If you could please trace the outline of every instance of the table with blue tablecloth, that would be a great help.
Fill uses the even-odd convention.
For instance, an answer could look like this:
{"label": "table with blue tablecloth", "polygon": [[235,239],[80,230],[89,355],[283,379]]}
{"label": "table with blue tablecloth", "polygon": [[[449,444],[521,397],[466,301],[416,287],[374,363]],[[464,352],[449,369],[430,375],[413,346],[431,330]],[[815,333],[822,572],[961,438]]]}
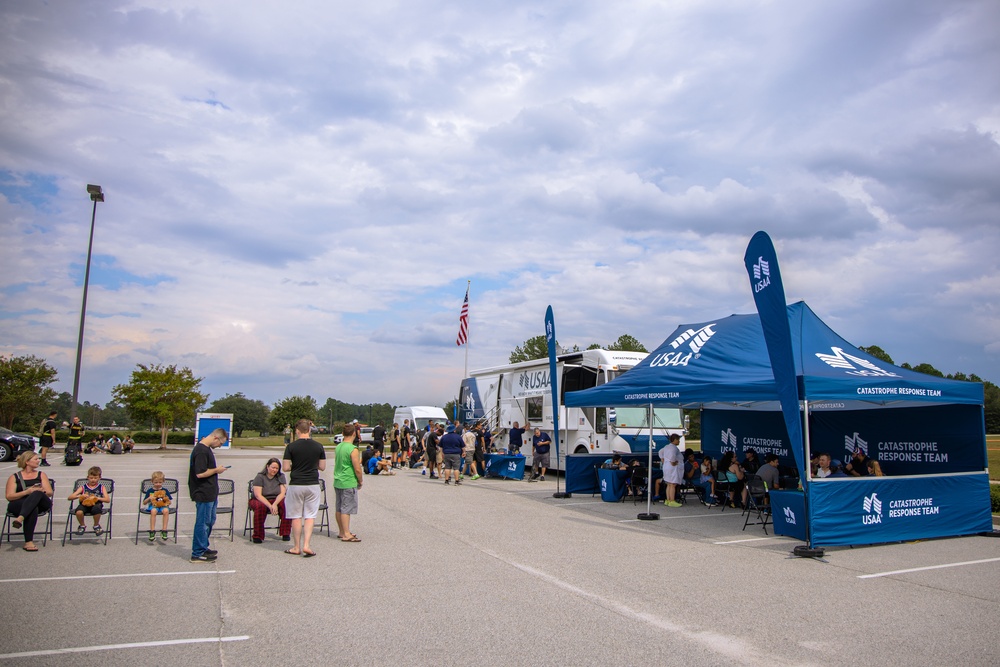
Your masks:
{"label": "table with blue tablecloth", "polygon": [[486,466],[485,475],[491,477],[497,477],[521,480],[523,479],[525,470],[525,457],[518,455],[492,454],[487,454],[485,457]]}
{"label": "table with blue tablecloth", "polygon": [[597,472],[602,500],[606,502],[618,502],[624,497],[626,490],[626,481],[630,478],[631,472],[627,470],[598,468]]}

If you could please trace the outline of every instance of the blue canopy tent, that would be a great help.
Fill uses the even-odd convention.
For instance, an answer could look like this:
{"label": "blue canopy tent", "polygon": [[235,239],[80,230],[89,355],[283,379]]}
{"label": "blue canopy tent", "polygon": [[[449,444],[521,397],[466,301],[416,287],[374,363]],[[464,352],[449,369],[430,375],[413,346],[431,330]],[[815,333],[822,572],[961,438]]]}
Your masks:
{"label": "blue canopy tent", "polygon": [[[971,534],[992,530],[986,452],[982,384],[944,379],[889,365],[857,349],[824,324],[803,301],[787,306],[800,407],[806,428],[801,443],[789,442],[786,429],[771,416],[768,427],[787,443],[788,463],[797,468],[804,490],[793,499],[796,506],[775,513],[775,529],[807,541],[812,546],[850,545]],[[565,394],[566,406],[587,407],[637,405],[700,408],[709,411],[727,409],[732,415],[779,411],[778,398],[759,315],[734,315],[712,321],[680,326],[640,364],[606,385]],[[827,450],[839,440],[841,452],[847,443],[867,448],[876,460],[892,460],[888,478],[812,479],[807,463],[813,437]],[[913,424],[923,424],[931,431],[916,432]],[[937,410],[932,419],[918,417]]]}

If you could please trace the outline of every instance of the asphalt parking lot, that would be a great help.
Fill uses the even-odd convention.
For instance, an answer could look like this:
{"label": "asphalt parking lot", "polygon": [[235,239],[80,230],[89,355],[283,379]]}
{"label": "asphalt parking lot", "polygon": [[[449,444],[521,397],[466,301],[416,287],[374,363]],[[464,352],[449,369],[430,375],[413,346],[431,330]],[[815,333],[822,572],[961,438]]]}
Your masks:
{"label": "asphalt parking lot", "polygon": [[[312,541],[317,558],[290,557],[272,531],[262,546],[243,536],[247,481],[280,451],[237,450],[216,453],[236,485],[234,541],[218,529],[229,520],[220,514],[212,545],[220,554],[214,565],[188,562],[194,508],[185,490],[188,455],[185,451],[88,456],[80,468],[52,467],[45,469],[57,483],[53,540],[36,554],[21,551],[19,535],[0,546],[0,593],[7,611],[0,643],[0,664],[65,665],[130,665],[142,662],[186,665],[606,665],[994,665],[1000,662],[1000,539],[972,537],[827,551],[825,562],[789,557],[797,541],[765,534],[758,526],[745,529],[739,511],[708,509],[696,503],[675,509],[658,506],[661,521],[637,522],[644,505],[604,503],[590,495],[554,500],[555,480],[538,483],[483,479],[449,487],[409,470],[392,477],[366,477],[359,514],[351,525],[363,542],[352,545],[321,534]],[[91,538],[60,546],[72,483],[94,463],[116,482],[112,540],[105,546]],[[157,468],[180,480],[180,542],[145,543],[146,516],[139,545],[134,544],[139,483]],[[10,463],[0,465],[4,481],[16,468]]]}

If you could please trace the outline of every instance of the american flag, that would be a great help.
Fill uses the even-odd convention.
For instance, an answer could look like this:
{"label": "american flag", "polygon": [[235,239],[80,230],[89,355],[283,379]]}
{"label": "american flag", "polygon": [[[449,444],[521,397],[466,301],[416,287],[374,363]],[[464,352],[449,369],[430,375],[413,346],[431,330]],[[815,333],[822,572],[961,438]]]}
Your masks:
{"label": "american flag", "polygon": [[469,289],[467,286],[467,290],[460,315],[460,327],[457,338],[456,345],[460,346],[467,343],[468,337],[468,321],[469,299]]}

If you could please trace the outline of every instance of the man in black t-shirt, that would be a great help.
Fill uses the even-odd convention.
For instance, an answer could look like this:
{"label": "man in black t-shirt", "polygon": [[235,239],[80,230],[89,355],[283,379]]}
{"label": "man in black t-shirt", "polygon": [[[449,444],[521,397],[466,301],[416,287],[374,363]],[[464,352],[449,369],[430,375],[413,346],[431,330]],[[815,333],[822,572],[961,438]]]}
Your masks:
{"label": "man in black t-shirt", "polygon": [[289,554],[310,557],[316,554],[309,548],[315,519],[318,513],[321,498],[320,481],[320,472],[325,471],[326,465],[325,451],[322,444],[310,438],[311,430],[311,422],[306,419],[300,419],[295,426],[296,439],[286,447],[282,459],[283,470],[290,475],[285,500],[286,519],[291,520],[293,546],[285,551]]}
{"label": "man in black t-shirt", "polygon": [[72,422],[69,427],[69,433],[67,443],[67,445],[75,445],[78,447],[78,451],[82,451],[82,440],[85,435],[85,429],[80,421],[79,417],[73,417]]}
{"label": "man in black t-shirt", "polygon": [[380,458],[383,454],[385,437],[386,433],[384,427],[379,423],[373,430],[372,436],[374,449],[378,451]]}
{"label": "man in black t-shirt", "polygon": [[523,435],[526,429],[519,428],[519,424],[515,421],[508,432],[508,454],[512,455],[518,453],[523,444]]}
{"label": "man in black t-shirt", "polygon": [[211,562],[216,560],[217,552],[209,547],[209,537],[215,522],[219,490],[218,475],[227,469],[217,465],[214,454],[212,450],[228,442],[228,432],[218,427],[194,446],[190,459],[188,482],[190,496],[196,507],[195,523],[193,532],[191,562]]}
{"label": "man in black t-shirt", "polygon": [[40,466],[50,466],[46,458],[49,447],[53,447],[55,443],[57,424],[56,419],[57,415],[57,411],[52,411],[42,425],[40,436]]}

